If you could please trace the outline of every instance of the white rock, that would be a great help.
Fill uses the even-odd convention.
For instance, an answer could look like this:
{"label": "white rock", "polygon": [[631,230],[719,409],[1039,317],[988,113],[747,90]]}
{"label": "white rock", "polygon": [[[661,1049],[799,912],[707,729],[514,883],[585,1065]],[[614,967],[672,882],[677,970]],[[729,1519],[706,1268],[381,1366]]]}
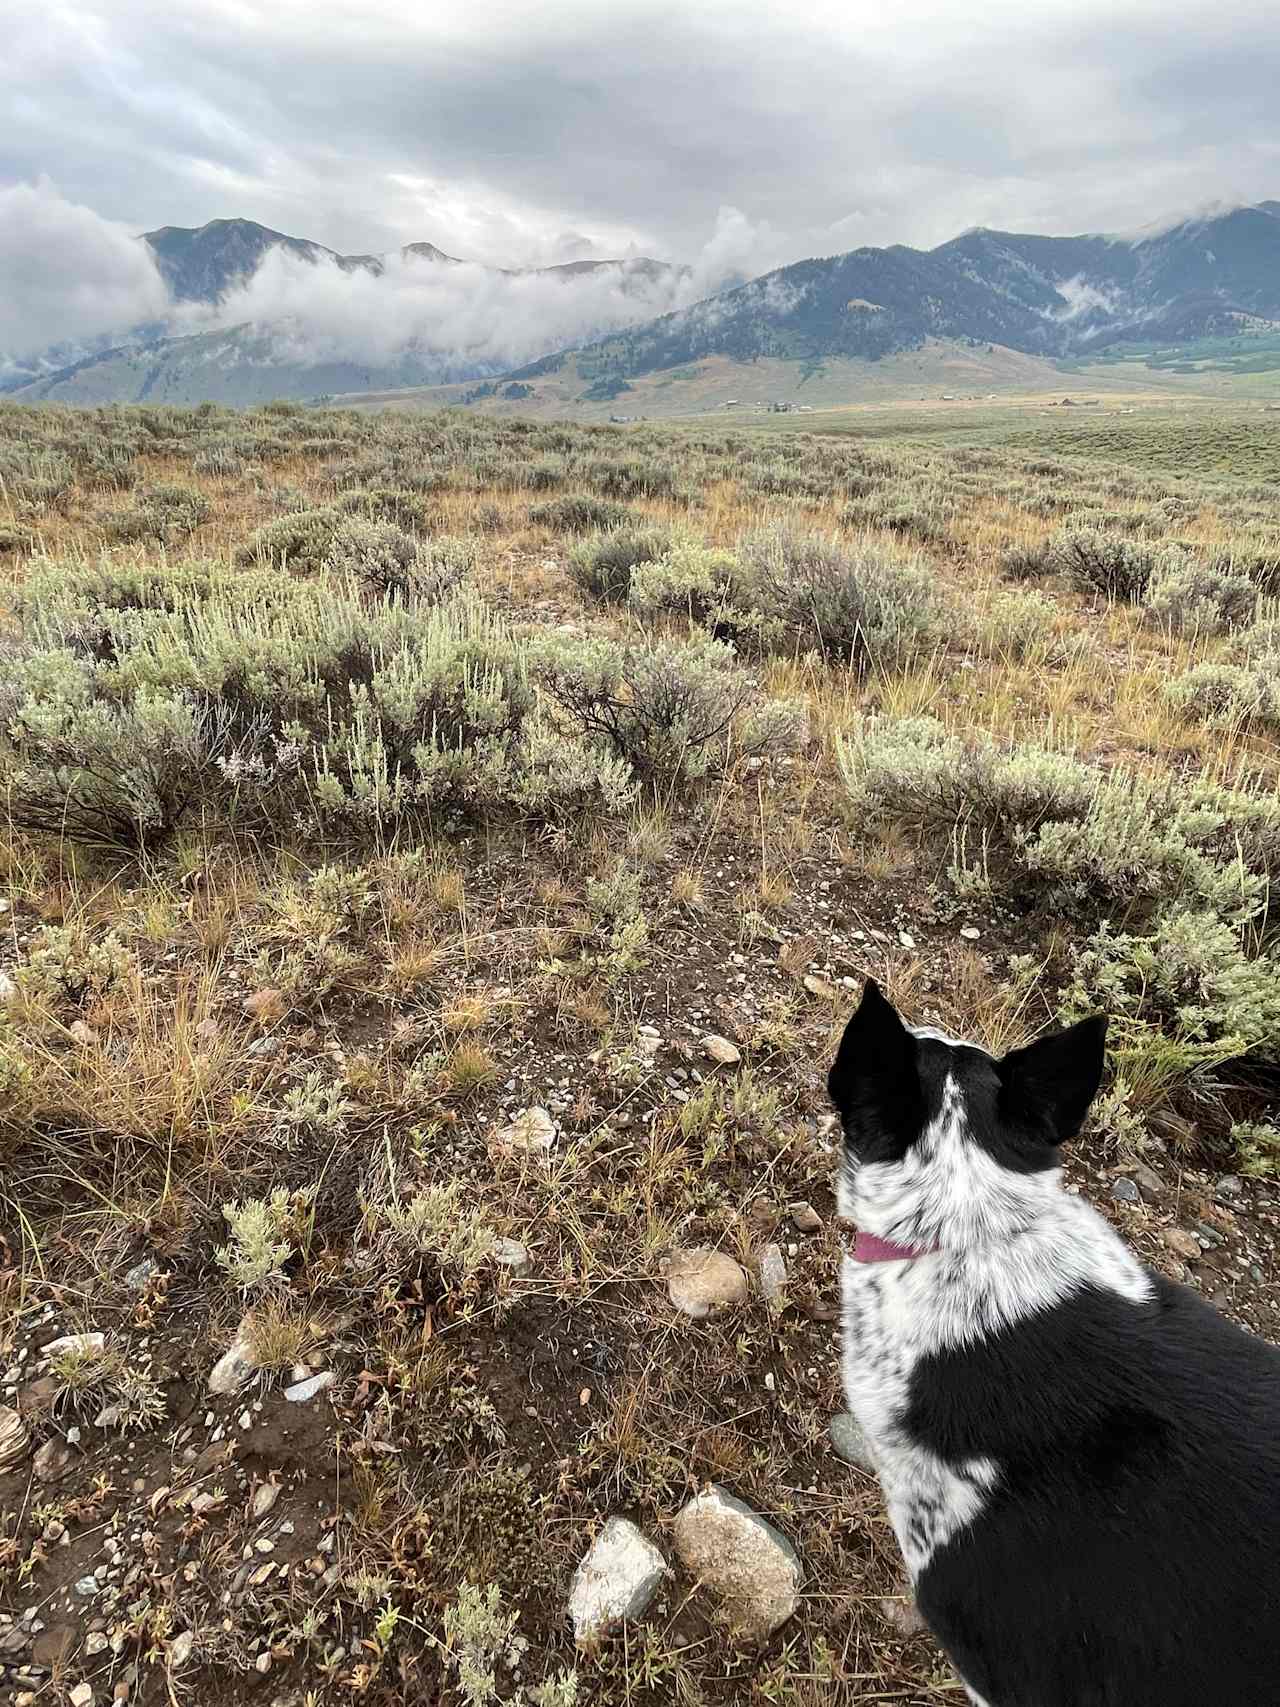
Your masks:
{"label": "white rock", "polygon": [[569,1597],[569,1613],[578,1641],[588,1641],[602,1634],[611,1625],[643,1615],[668,1568],[662,1554],[628,1519],[612,1517],[607,1521],[575,1573]]}
{"label": "white rock", "polygon": [[30,1446],[30,1432],[19,1412],[14,1407],[0,1407],[0,1475],[11,1469],[25,1458]]}
{"label": "white rock", "polygon": [[796,1612],[803,1576],[801,1564],[793,1546],[773,1526],[720,1487],[713,1486],[684,1505],[672,1525],[675,1545],[684,1568],[715,1594],[736,1633],[749,1640],[764,1641]]}
{"label": "white rock", "polygon": [[720,1065],[735,1065],[741,1061],[741,1052],[730,1040],[718,1034],[708,1033],[701,1038],[700,1047],[707,1058]]}
{"label": "white rock", "polygon": [[545,1107],[534,1106],[518,1112],[510,1124],[497,1133],[497,1142],[505,1149],[529,1153],[549,1150],[555,1143],[557,1127],[549,1111]]}
{"label": "white rock", "polygon": [[65,1336],[49,1343],[43,1347],[41,1356],[51,1358],[67,1354],[86,1357],[99,1355],[105,1347],[105,1335],[101,1332],[89,1332]]}
{"label": "white rock", "polygon": [[876,1465],[864,1432],[858,1421],[851,1413],[841,1412],[834,1417],[829,1426],[829,1436],[834,1450],[838,1456],[846,1462],[874,1474]]}
{"label": "white rock", "polygon": [[18,996],[18,986],[7,972],[0,970],[0,1003],[8,1003]]}
{"label": "white rock", "polygon": [[85,1639],[84,1650],[87,1656],[94,1657],[106,1651],[110,1645],[109,1637],[105,1633],[99,1632],[90,1632]]}
{"label": "white rock", "polygon": [[669,1296],[675,1307],[694,1319],[702,1319],[717,1310],[745,1303],[748,1293],[747,1276],[739,1264],[725,1254],[703,1247],[673,1252],[667,1262],[667,1279]]}
{"label": "white rock", "polygon": [[516,1278],[525,1278],[532,1270],[532,1262],[527,1247],[520,1242],[511,1238],[501,1237],[495,1240],[492,1254],[495,1262],[500,1266],[508,1270]]}
{"label": "white rock", "polygon": [[168,1645],[167,1655],[169,1666],[176,1671],[182,1668],[190,1661],[194,1647],[194,1634],[188,1629],[173,1638]]}
{"label": "white rock", "polygon": [[332,1371],[324,1371],[285,1388],[284,1396],[287,1401],[295,1403],[307,1402],[334,1384],[337,1375]]}
{"label": "white rock", "polygon": [[91,1685],[85,1681],[71,1689],[68,1697],[71,1707],[93,1707],[94,1697],[94,1692]]}
{"label": "white rock", "polygon": [[981,933],[977,927],[967,926],[961,928],[959,934],[962,938],[968,941],[976,941],[980,939]]}
{"label": "white rock", "polygon": [[36,1452],[32,1461],[32,1470],[37,1480],[44,1484],[56,1482],[69,1471],[77,1456],[64,1441],[52,1436]]}
{"label": "white rock", "polygon": [[235,1395],[257,1371],[259,1366],[242,1323],[232,1344],[215,1365],[209,1376],[208,1385],[210,1391],[221,1396]]}
{"label": "white rock", "polygon": [[255,1492],[251,1505],[251,1517],[256,1520],[265,1517],[273,1508],[279,1496],[280,1490],[279,1484],[268,1482],[262,1484]]}
{"label": "white rock", "polygon": [[762,1292],[772,1309],[779,1310],[785,1304],[787,1280],[787,1271],[781,1248],[775,1243],[769,1243],[762,1248],[758,1260],[758,1270]]}

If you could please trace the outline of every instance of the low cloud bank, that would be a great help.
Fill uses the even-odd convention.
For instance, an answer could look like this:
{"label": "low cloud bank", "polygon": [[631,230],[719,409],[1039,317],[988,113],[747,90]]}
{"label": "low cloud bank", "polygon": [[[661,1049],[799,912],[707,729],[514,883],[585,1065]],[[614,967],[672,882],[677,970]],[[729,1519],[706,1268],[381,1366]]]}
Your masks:
{"label": "low cloud bank", "polygon": [[252,325],[256,358],[294,367],[345,362],[387,368],[410,353],[451,372],[495,373],[694,303],[757,271],[772,247],[771,234],[733,209],[722,209],[711,237],[691,267],[655,270],[627,262],[576,274],[504,273],[472,263],[452,265],[414,256],[389,255],[381,275],[305,260],[280,248],[267,254],[255,273],[214,305],[172,303],[146,243],[41,183],[0,189],[0,367],[32,369],[64,362],[102,342],[126,338],[141,326],[161,322],[172,336]]}
{"label": "low cloud bank", "polygon": [[148,248],[119,226],[62,197],[48,181],[0,188],[0,358],[29,359],[54,346],[73,346],[165,316],[169,307],[166,289]]}

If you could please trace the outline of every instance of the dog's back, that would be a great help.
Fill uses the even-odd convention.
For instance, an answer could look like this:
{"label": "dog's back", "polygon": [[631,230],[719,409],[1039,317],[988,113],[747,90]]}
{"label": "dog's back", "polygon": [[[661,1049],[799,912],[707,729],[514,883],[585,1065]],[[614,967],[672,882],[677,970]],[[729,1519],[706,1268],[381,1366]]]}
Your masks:
{"label": "dog's back", "polygon": [[912,1374],[906,1432],[946,1460],[986,1455],[1000,1467],[981,1513],[934,1554],[916,1582],[918,1605],[972,1690],[998,1707],[1207,1707],[1280,1698],[1280,1353],[1233,1326],[1187,1289],[1156,1279],[1152,1301],[1143,1305],[1095,1287],[975,1345],[921,1359]]}
{"label": "dog's back", "polygon": [[1144,1269],[1101,1215],[1060,1188],[1056,1146],[1080,1125],[1101,1075],[1104,1027],[1086,1024],[999,1061],[933,1033],[910,1031],[871,985],[832,1068],[831,1090],[846,1128],[842,1204],[864,1230],[844,1266],[845,1389],[872,1448],[921,1611],[952,1657],[973,1699],[997,1707],[1215,1707],[1280,1700],[1280,1351],[1236,1328],[1195,1295]]}

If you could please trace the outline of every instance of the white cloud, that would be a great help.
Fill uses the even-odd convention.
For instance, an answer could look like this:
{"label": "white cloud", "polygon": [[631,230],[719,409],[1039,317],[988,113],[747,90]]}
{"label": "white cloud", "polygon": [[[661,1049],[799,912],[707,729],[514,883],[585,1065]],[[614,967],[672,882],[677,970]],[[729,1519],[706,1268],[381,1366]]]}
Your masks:
{"label": "white cloud", "polygon": [[165,289],[147,246],[88,208],[64,199],[48,180],[0,188],[0,353],[17,358],[28,357],[54,344],[73,344],[105,334],[118,333],[165,312]]}
{"label": "white cloud", "polygon": [[308,365],[341,361],[387,366],[408,351],[445,357],[451,365],[496,371],[519,366],[543,355],[694,303],[750,269],[768,242],[736,209],[721,209],[715,231],[691,269],[652,276],[623,265],[570,276],[534,272],[507,274],[470,263],[450,265],[392,253],[381,276],[361,269],[346,271],[327,261],[313,264],[281,249],[268,253],[254,275],[213,308],[185,304],[175,317],[180,330],[199,331],[249,324],[267,335],[275,361]]}

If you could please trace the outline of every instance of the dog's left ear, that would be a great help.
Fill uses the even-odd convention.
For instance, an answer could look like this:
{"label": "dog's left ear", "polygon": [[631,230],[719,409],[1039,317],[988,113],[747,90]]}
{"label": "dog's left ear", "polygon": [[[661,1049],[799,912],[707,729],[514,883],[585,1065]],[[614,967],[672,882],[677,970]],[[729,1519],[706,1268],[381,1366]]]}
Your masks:
{"label": "dog's left ear", "polygon": [[892,1139],[902,1150],[918,1136],[925,1122],[924,1100],[919,1077],[916,1040],[874,980],[866,981],[861,1003],[848,1022],[828,1078],[828,1093],[839,1112],[847,1138],[855,1126],[882,1139]]}
{"label": "dog's left ear", "polygon": [[1078,1132],[1101,1082],[1104,1062],[1107,1016],[1094,1016],[1007,1054],[998,1065],[1001,1117],[1041,1143],[1060,1144]]}

